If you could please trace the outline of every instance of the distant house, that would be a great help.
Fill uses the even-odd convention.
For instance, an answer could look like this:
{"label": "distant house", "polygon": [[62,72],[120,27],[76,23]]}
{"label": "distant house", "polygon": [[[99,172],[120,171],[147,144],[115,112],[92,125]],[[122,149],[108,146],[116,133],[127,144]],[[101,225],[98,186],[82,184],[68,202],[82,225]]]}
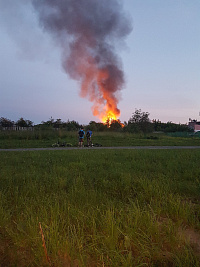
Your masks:
{"label": "distant house", "polygon": [[200,131],[200,121],[194,120],[190,120],[188,125],[189,127],[190,128],[194,130],[194,132],[196,132]]}

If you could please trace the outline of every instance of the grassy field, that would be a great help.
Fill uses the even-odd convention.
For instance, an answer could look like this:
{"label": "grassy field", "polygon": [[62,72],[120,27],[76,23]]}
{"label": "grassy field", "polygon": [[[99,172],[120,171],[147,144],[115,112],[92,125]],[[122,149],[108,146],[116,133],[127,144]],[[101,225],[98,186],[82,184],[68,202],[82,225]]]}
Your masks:
{"label": "grassy field", "polygon": [[[155,146],[162,146],[160,145],[169,146],[189,146],[200,145],[200,137],[192,136],[187,135],[182,137],[178,135],[176,136],[169,136],[165,134],[159,133],[149,134],[143,135],[145,134],[118,133],[120,132],[94,132],[92,138],[92,142],[100,144],[103,146]],[[23,131],[19,132],[7,131],[9,132],[0,131],[0,148],[27,148],[50,147],[58,141],[65,142],[74,146],[78,146],[78,137],[77,132],[69,132],[62,130],[58,131],[48,130],[50,131],[40,130],[42,131],[36,130],[32,132],[30,131]],[[86,137],[85,139],[85,146],[86,144]]]}
{"label": "grassy field", "polygon": [[200,150],[133,150],[87,150],[82,149],[67,151],[0,152],[0,266],[85,266],[92,267],[101,266],[112,267],[121,266],[125,267],[136,266],[199,266],[200,250]]}

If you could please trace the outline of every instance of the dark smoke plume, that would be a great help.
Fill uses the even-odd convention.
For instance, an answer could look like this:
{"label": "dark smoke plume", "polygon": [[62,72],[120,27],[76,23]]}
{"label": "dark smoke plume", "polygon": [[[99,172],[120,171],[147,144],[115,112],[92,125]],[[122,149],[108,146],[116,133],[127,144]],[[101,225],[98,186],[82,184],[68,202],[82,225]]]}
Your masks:
{"label": "dark smoke plume", "polygon": [[81,82],[81,97],[87,97],[94,103],[93,108],[93,114],[102,119],[109,116],[109,117],[119,118],[120,112],[117,107],[118,99],[118,92],[124,87],[124,75],[122,69],[121,62],[116,52],[116,44],[121,41],[129,34],[132,29],[130,19],[123,13],[121,3],[117,0],[32,0],[34,7],[38,13],[41,26],[53,36],[62,48],[62,61],[63,67],[70,77]]}

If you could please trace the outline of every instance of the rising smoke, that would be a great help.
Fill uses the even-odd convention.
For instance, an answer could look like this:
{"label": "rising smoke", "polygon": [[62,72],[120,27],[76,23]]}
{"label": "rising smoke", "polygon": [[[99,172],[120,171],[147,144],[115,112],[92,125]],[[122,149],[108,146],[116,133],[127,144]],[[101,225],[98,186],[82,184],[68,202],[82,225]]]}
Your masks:
{"label": "rising smoke", "polygon": [[99,117],[102,121],[109,117],[116,119],[120,116],[120,111],[117,106],[119,99],[119,91],[124,87],[124,76],[120,59],[116,51],[116,44],[122,41],[132,31],[132,26],[129,18],[122,10],[122,6],[118,0],[32,0],[33,5],[39,16],[40,25],[54,37],[62,49],[62,64],[64,69],[72,79],[79,81],[81,85],[81,90],[80,95],[89,99],[93,104],[93,115]]}

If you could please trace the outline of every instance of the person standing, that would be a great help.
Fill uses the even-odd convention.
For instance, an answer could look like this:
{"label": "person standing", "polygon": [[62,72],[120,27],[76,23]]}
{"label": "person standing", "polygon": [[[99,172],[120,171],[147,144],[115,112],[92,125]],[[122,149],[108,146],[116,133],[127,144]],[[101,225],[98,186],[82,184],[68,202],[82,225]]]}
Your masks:
{"label": "person standing", "polygon": [[91,135],[92,137],[92,131],[88,129],[87,133],[86,134],[87,140],[87,144],[88,148],[90,146],[92,146]]}
{"label": "person standing", "polygon": [[82,126],[78,133],[79,143],[79,147],[83,147],[83,142],[85,133],[83,129],[83,128]]}

